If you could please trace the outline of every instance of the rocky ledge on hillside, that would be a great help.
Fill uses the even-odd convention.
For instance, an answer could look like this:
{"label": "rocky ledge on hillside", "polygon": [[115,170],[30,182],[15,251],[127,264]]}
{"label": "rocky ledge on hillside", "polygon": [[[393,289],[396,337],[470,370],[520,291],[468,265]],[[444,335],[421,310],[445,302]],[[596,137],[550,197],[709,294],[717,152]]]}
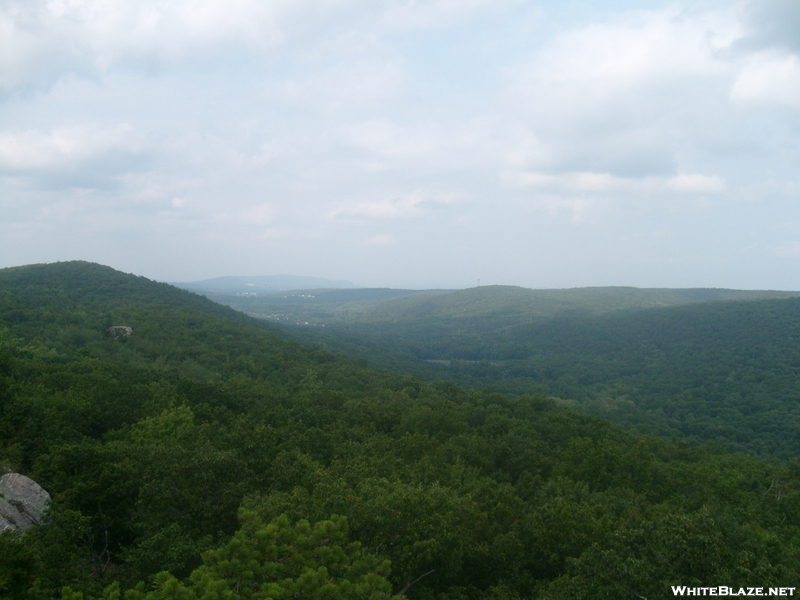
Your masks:
{"label": "rocky ledge on hillside", "polygon": [[0,477],[0,531],[24,531],[41,523],[44,514],[50,500],[50,495],[32,479],[17,473],[8,473]]}

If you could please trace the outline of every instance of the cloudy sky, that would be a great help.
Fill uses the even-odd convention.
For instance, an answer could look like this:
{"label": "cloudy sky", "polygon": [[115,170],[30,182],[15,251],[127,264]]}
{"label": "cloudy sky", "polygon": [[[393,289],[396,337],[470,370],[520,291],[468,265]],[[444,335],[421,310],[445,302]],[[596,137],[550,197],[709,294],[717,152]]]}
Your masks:
{"label": "cloudy sky", "polygon": [[439,287],[509,284],[538,288],[610,285],[800,289],[800,2],[796,0],[709,1],[519,0],[0,0],[0,267],[75,259],[89,260],[162,281],[189,281],[225,275],[297,274],[350,280],[362,286]]}

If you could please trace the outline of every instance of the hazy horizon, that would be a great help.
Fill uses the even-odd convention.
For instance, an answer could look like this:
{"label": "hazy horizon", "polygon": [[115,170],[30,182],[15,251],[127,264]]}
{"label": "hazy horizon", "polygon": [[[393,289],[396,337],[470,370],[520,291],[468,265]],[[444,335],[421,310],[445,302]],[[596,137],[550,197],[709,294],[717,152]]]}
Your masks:
{"label": "hazy horizon", "polygon": [[5,43],[0,68],[0,267],[83,259],[160,281],[192,282],[224,276],[288,274],[350,281],[362,287],[459,289],[496,284],[542,289],[606,286],[796,290],[800,282],[800,3],[790,0],[673,2],[620,0],[403,0],[312,2],[241,0],[123,0],[114,3],[10,0],[0,5],[0,27]]}

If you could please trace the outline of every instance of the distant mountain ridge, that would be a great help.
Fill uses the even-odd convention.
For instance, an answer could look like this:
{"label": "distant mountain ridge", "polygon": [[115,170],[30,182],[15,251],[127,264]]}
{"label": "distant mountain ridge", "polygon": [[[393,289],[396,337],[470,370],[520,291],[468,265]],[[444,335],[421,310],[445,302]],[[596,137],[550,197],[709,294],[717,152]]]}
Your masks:
{"label": "distant mountain ridge", "polygon": [[324,278],[292,275],[270,275],[268,276],[226,276],[192,282],[175,282],[170,284],[191,291],[210,292],[230,294],[260,293],[304,289],[350,289],[360,287],[348,280],[332,280]]}
{"label": "distant mountain ridge", "polygon": [[615,312],[669,307],[697,303],[741,301],[800,297],[800,291],[763,291],[704,288],[670,289],[665,288],[595,287],[560,289],[532,289],[515,286],[493,285],[457,290],[407,290],[387,288],[315,289],[293,289],[291,294],[272,292],[254,293],[255,287],[246,288],[251,292],[232,293],[212,290],[199,291],[215,301],[256,317],[280,322],[313,325],[330,325],[350,323],[395,323],[406,322],[414,326],[440,326],[443,321],[449,321],[459,327],[466,321],[506,326],[562,316],[597,315]]}
{"label": "distant mountain ridge", "polygon": [[667,288],[593,287],[561,289],[531,289],[514,286],[493,285],[450,291],[434,294],[421,294],[388,300],[377,305],[372,310],[361,314],[365,320],[378,321],[389,321],[411,319],[455,319],[503,316],[510,319],[548,318],[564,314],[601,314],[615,311],[666,307],[692,303],[798,297],[800,292],[786,291],[760,291],[702,288],[672,289]]}

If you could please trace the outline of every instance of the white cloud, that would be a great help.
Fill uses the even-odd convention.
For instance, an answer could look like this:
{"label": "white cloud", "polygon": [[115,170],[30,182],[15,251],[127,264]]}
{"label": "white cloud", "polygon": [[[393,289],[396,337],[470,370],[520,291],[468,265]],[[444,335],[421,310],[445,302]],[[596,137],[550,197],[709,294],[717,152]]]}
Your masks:
{"label": "white cloud", "polygon": [[[608,171],[617,175],[661,175],[676,168],[676,153],[693,138],[696,121],[705,119],[709,110],[718,110],[717,103],[726,101],[732,65],[720,57],[742,31],[734,10],[690,14],[674,8],[669,10],[631,12],[610,21],[562,32],[528,61],[508,70],[509,83],[500,109],[517,119],[536,142],[536,151],[530,154],[528,168],[543,169]],[[527,153],[517,150],[515,158]]]}
{"label": "white cloud", "polygon": [[731,90],[731,98],[735,101],[747,104],[784,106],[800,111],[800,58],[796,55],[773,51],[756,54],[748,59],[736,80]]}
{"label": "white cloud", "polygon": [[337,64],[320,73],[315,74],[303,80],[292,79],[281,84],[283,101],[309,108],[330,112],[345,110],[360,110],[379,106],[383,103],[396,97],[404,88],[407,77],[402,62],[396,59],[388,60],[365,59],[353,63]]}
{"label": "white cloud", "polygon": [[641,93],[661,83],[671,83],[695,77],[705,78],[726,73],[726,68],[716,55],[735,40],[740,29],[730,13],[712,13],[689,16],[677,10],[631,12],[611,22],[595,24],[565,32],[558,36],[529,62],[511,72],[518,82],[514,89],[534,101],[534,109],[546,108],[569,112],[591,112],[598,102],[619,102],[621,94]]}
{"label": "white cloud", "polygon": [[262,2],[255,0],[125,0],[6,0],[0,10],[0,91],[35,84],[48,84],[67,72],[89,73],[106,70],[119,63],[184,62],[192,58],[206,59],[238,48],[261,52],[280,46],[284,41],[283,25],[305,4],[284,0]]}
{"label": "white cloud", "polygon": [[513,186],[530,189],[602,194],[609,193],[621,193],[637,195],[648,195],[667,191],[671,192],[703,194],[718,194],[724,192],[727,188],[725,179],[717,175],[687,174],[680,174],[669,178],[652,176],[640,178],[620,177],[608,173],[586,172],[574,172],[553,174],[525,171],[509,171],[503,175],[503,182]]}
{"label": "white cloud", "polygon": [[364,219],[368,220],[385,219],[408,219],[422,215],[427,210],[441,208],[459,201],[464,196],[456,193],[434,193],[420,189],[403,196],[386,198],[376,201],[346,202],[331,213],[331,217],[335,219]]}
{"label": "white cloud", "polygon": [[546,213],[552,219],[556,219],[563,213],[568,214],[571,222],[575,224],[585,223],[608,208],[608,203],[604,198],[588,194],[552,193],[539,193],[524,200],[525,207]]}
{"label": "white cloud", "polygon": [[112,127],[88,124],[83,126],[63,127],[44,132],[34,130],[16,131],[8,131],[0,133],[0,171],[15,173],[50,171],[48,170],[78,169],[112,153],[121,152],[132,156],[143,153],[143,142],[130,125],[122,124]]}
{"label": "white cloud", "polygon": [[727,184],[724,178],[716,175],[708,176],[700,174],[679,174],[665,181],[664,186],[669,190],[681,193],[712,194],[718,194],[726,191]]}
{"label": "white cloud", "polygon": [[[620,3],[600,3],[576,19],[572,4],[475,0],[0,0],[0,175],[3,185],[0,255],[30,262],[71,257],[43,249],[75,247],[66,231],[86,232],[82,240],[103,239],[93,260],[104,260],[112,248],[142,274],[182,270],[230,272],[230,264],[251,272],[338,272],[334,276],[389,284],[399,268],[407,280],[433,281],[443,276],[475,282],[479,268],[520,284],[623,283],[632,254],[662,265],[675,255],[708,258],[749,244],[774,251],[780,239],[798,240],[797,231],[780,230],[774,223],[799,222],[796,116],[783,108],[798,108],[797,27],[784,26],[787,0],[714,0],[700,4],[679,0],[657,10],[619,11]],[[685,284],[684,261],[671,281]],[[649,269],[646,280],[657,285],[660,274]]]}
{"label": "white cloud", "polygon": [[392,0],[388,5],[383,15],[384,24],[394,27],[411,27],[416,28],[446,25],[470,16],[479,11],[496,10],[516,2],[512,0]]}
{"label": "white cloud", "polygon": [[396,239],[393,235],[381,234],[370,237],[366,242],[367,245],[374,246],[388,246],[392,245],[396,243]]}
{"label": "white cloud", "polygon": [[443,171],[462,171],[473,168],[484,169],[495,162],[497,151],[506,152],[503,139],[498,139],[492,121],[483,117],[466,121],[442,119],[418,122],[383,118],[365,120],[351,124],[344,129],[344,144],[371,157],[377,170],[397,169],[401,167],[428,170],[432,168]]}
{"label": "white cloud", "polygon": [[301,42],[298,52],[306,58],[326,59],[329,52],[357,52],[377,48],[375,28],[416,28],[447,24],[484,10],[496,10],[506,3],[495,0],[385,0],[378,2],[363,0],[163,0],[6,0],[0,4],[0,92],[33,86],[47,87],[66,73],[94,76],[121,64],[151,71],[161,66],[204,65],[219,59],[273,56],[278,49]]}
{"label": "white cloud", "polygon": [[782,258],[793,258],[800,257],[800,241],[791,241],[782,244],[774,248],[775,255]]}
{"label": "white cloud", "polygon": [[241,215],[241,220],[245,223],[260,226],[270,224],[274,221],[275,215],[274,207],[268,203],[264,203],[245,211]]}
{"label": "white cloud", "polygon": [[419,191],[404,197],[383,199],[379,201],[347,203],[332,214],[332,218],[354,218],[377,219],[411,218],[421,213],[419,206],[426,198]]}

